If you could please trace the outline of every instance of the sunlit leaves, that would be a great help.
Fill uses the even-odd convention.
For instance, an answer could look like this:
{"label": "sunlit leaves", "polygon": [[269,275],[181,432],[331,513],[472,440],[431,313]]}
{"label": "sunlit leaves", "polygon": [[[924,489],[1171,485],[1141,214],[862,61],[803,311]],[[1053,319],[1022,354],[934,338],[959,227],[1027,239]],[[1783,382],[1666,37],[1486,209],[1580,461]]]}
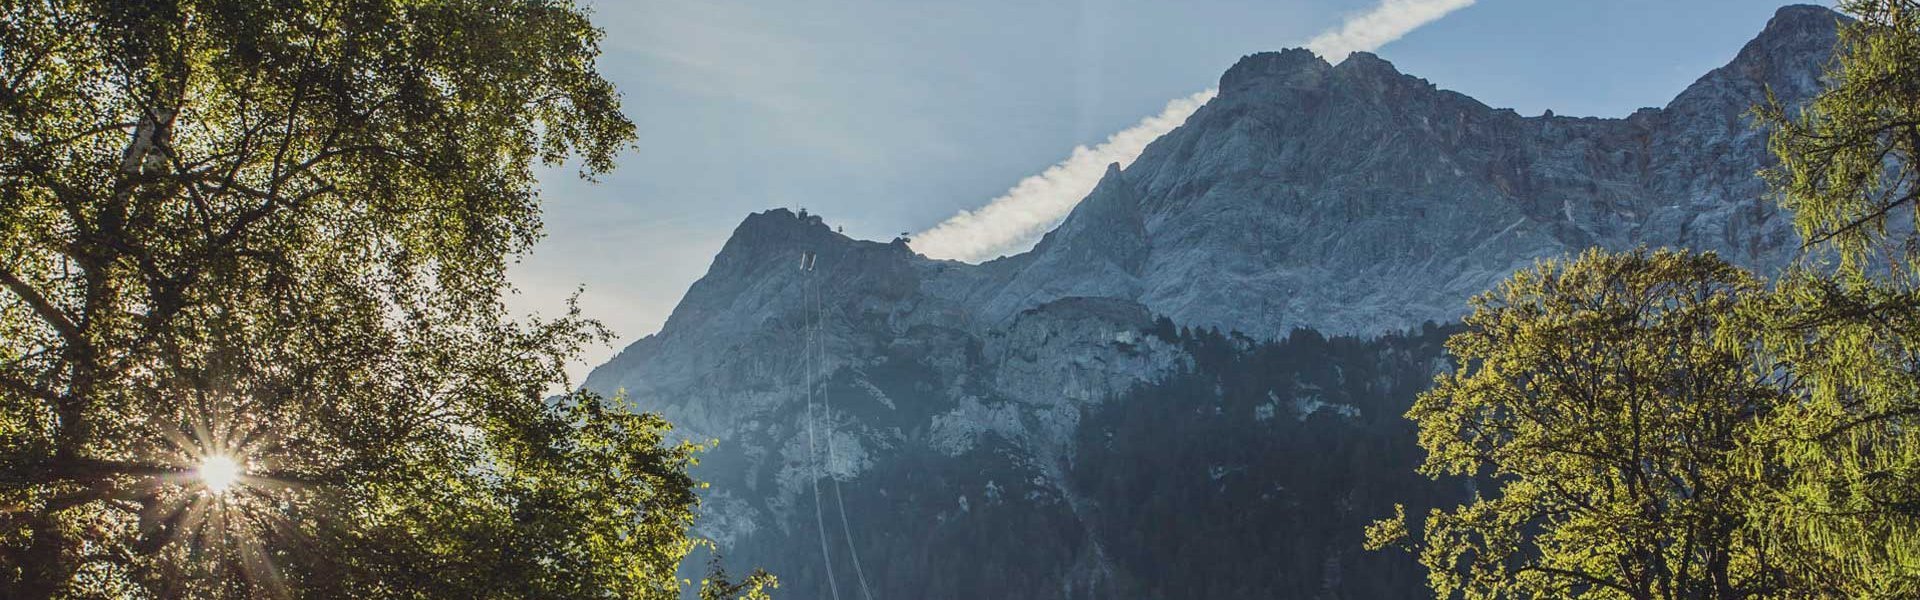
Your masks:
{"label": "sunlit leaves", "polygon": [[1914,217],[1920,209],[1920,41],[1920,4],[1910,0],[1861,0],[1840,3],[1859,20],[1843,28],[1839,59],[1828,74],[1830,87],[1796,115],[1774,106],[1760,111],[1774,129],[1770,144],[1782,162],[1767,174],[1808,241],[1811,259],[1781,277],[1773,293],[1747,307],[1738,343],[1752,343],[1762,350],[1761,368],[1789,373],[1797,399],[1757,425],[1748,468],[1770,475],[1754,493],[1753,513],[1771,527],[1765,539],[1778,555],[1794,559],[1793,575],[1805,586],[1843,597],[1913,597],[1920,594],[1920,286],[1920,241],[1915,238]]}
{"label": "sunlit leaves", "polygon": [[[1920,183],[1920,4],[1910,0],[1859,0],[1840,3],[1859,20],[1845,25],[1828,89],[1797,113],[1775,104],[1758,110],[1781,164],[1765,173],[1808,244],[1805,258],[1765,288],[1708,258],[1670,254],[1585,255],[1578,261],[1522,273],[1475,304],[1468,331],[1449,346],[1470,365],[1461,374],[1445,377],[1409,414],[1420,422],[1429,475],[1470,475],[1497,486],[1497,495],[1428,516],[1419,549],[1437,592],[1475,597],[1909,598],[1920,596],[1920,286],[1920,244],[1914,230]],[[1395,520],[1374,527],[1374,546],[1392,543],[1405,525]]]}
{"label": "sunlit leaves", "polygon": [[1839,7],[1858,19],[1842,27],[1838,61],[1827,72],[1828,88],[1797,113],[1775,103],[1760,108],[1758,114],[1773,131],[1769,145],[1781,163],[1765,173],[1784,206],[1793,212],[1798,228],[1812,250],[1837,250],[1842,274],[1859,278],[1874,270],[1877,277],[1905,280],[1912,274],[1900,272],[1920,266],[1920,247],[1913,236],[1914,217],[1920,210],[1920,103],[1914,101],[1920,92],[1920,3],[1913,0],[1846,0]]}
{"label": "sunlit leaves", "polygon": [[[1775,406],[1779,393],[1750,371],[1747,357],[1718,345],[1716,336],[1739,301],[1760,289],[1759,281],[1714,257],[1664,251],[1617,254],[1591,251],[1568,263],[1548,262],[1517,274],[1494,291],[1474,299],[1467,331],[1448,341],[1464,369],[1441,377],[1408,413],[1420,426],[1420,442],[1429,452],[1424,474],[1477,477],[1491,487],[1471,504],[1428,515],[1417,549],[1437,594],[1469,597],[1706,598],[1768,590],[1772,561],[1748,541],[1750,525],[1735,504],[1751,477],[1736,466],[1732,453],[1747,421]],[[1405,527],[1394,520],[1376,526],[1374,545],[1382,546]]]}
{"label": "sunlit leaves", "polygon": [[[7,597],[94,596],[530,597],[676,596],[673,569],[690,545],[692,447],[669,443],[659,419],[603,409],[593,396],[545,397],[565,385],[564,363],[607,334],[575,312],[550,321],[517,322],[504,318],[505,267],[541,234],[533,168],[579,159],[587,176],[605,171],[634,134],[611,87],[594,69],[600,33],[569,0],[0,0],[0,408],[0,582]],[[210,456],[229,456],[247,468],[223,493],[193,475]]]}

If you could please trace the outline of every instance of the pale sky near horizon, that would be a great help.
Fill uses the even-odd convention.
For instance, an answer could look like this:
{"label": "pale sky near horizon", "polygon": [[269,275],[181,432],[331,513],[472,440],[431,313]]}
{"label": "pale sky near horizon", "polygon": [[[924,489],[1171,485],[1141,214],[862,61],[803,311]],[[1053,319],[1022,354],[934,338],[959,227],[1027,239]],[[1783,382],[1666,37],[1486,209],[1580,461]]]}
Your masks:
{"label": "pale sky near horizon", "polygon": [[[583,308],[612,326],[621,339],[615,346],[591,349],[575,376],[658,327],[745,214],[774,207],[807,207],[854,237],[885,240],[902,231],[920,231],[962,210],[976,208],[1067,156],[1076,145],[1092,145],[1158,111],[1170,100],[1208,88],[1243,54],[1298,46],[1380,0],[1116,0],[919,2],[866,0],[787,2],[766,0],[604,0],[592,3],[596,23],[607,31],[599,69],[622,91],[625,113],[636,123],[641,140],[599,184],[578,181],[570,168],[542,172],[547,238],[512,271],[521,295],[508,301],[515,310],[554,314],[566,296],[584,285]],[[1618,117],[1644,106],[1661,106],[1699,76],[1731,59],[1783,2],[1744,0],[1480,0],[1375,51],[1402,71],[1495,106],[1536,114]]]}

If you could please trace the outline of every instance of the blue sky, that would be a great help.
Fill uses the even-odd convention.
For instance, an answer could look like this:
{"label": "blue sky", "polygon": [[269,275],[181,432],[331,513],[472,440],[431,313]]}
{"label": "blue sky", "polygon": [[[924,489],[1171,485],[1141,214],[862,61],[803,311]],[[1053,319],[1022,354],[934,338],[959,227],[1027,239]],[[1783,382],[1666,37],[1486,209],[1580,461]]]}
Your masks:
{"label": "blue sky", "polygon": [[[574,179],[570,168],[542,174],[548,236],[513,272],[522,295],[509,303],[517,309],[551,312],[580,285],[587,313],[611,324],[626,343],[657,330],[688,285],[699,277],[742,216],[775,206],[805,206],[856,237],[879,239],[932,226],[959,210],[975,208],[1062,159],[1077,145],[1094,144],[1160,110],[1170,100],[1208,88],[1241,55],[1294,46],[1380,3],[1376,0],[1115,0],[922,2],[862,0],[609,0],[591,4],[606,34],[600,68],[622,90],[625,113],[638,125],[640,144],[621,157],[618,170],[595,184]],[[1402,71],[1522,114],[1622,116],[1640,107],[1662,105],[1694,79],[1729,60],[1781,5],[1763,0],[1481,0],[1376,51]],[[596,364],[618,348],[600,348],[586,357]]]}

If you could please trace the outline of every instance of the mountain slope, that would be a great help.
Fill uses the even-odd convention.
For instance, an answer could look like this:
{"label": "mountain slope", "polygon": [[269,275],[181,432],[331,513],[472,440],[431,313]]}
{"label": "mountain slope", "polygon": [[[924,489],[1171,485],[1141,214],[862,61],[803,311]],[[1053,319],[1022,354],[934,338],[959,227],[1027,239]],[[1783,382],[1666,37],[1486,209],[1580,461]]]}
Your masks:
{"label": "mountain slope", "polygon": [[1674,245],[1714,251],[1750,269],[1773,270],[1791,257],[1797,240],[1753,173],[1770,162],[1763,134],[1751,127],[1745,112],[1772,91],[1784,102],[1799,103],[1816,91],[1821,66],[1833,45],[1835,14],[1818,6],[1785,7],[1731,63],[1704,76],[1662,109],[1644,109],[1625,119],[1522,117],[1403,74],[1372,54],[1356,53],[1335,67],[1302,50],[1250,55],[1221,77],[1221,94],[1179,128],[1155,142],[1126,171],[1116,171],[1033,251],[1032,264],[989,305],[1000,312],[1053,297],[1087,293],[1131,298],[1182,323],[1210,325],[1269,336],[1303,325],[1336,332],[1366,333],[1456,318],[1468,297],[1534,260],[1596,246]]}
{"label": "mountain slope", "polygon": [[[1718,252],[1739,264],[1767,272],[1793,258],[1797,240],[1753,173],[1769,163],[1762,133],[1749,128],[1745,111],[1771,91],[1790,104],[1810,97],[1833,47],[1837,14],[1815,6],[1786,7],[1726,66],[1705,75],[1666,106],[1618,119],[1519,116],[1404,74],[1364,52],[1332,65],[1301,49],[1247,56],[1222,75],[1220,95],[1124,169],[1112,168],[1092,193],[1030,252],[977,265],[924,258],[903,241],[878,243],[842,237],[818,217],[775,209],[747,217],[662,328],[590,373],[585,387],[608,393],[624,389],[643,409],[663,412],[691,439],[719,439],[695,475],[712,482],[701,527],[731,559],[775,569],[789,598],[871,592],[880,597],[1098,597],[1150,593],[1168,577],[1206,579],[1220,574],[1191,563],[1166,563],[1141,543],[1202,542],[1178,531],[1143,537],[1126,532],[1165,524],[1131,521],[1182,507],[1216,512],[1215,496],[1153,488],[1217,466],[1234,452],[1212,445],[1175,453],[1139,473],[1088,471],[1152,453],[1092,446],[1083,423],[1132,432],[1160,423],[1270,444],[1283,462],[1333,459],[1273,438],[1331,432],[1384,445],[1342,459],[1382,468],[1412,445],[1392,446],[1411,387],[1445,366],[1435,344],[1347,341],[1339,357],[1283,352],[1281,362],[1248,362],[1205,353],[1259,353],[1259,343],[1301,327],[1365,337],[1455,319],[1469,297],[1533,261],[1590,247],[1681,246]],[[1357,593],[1342,568],[1376,568],[1343,545],[1351,539],[1321,536],[1284,549],[1287,562],[1314,554],[1343,556],[1319,584],[1290,562],[1270,577],[1218,583],[1225,596],[1267,597],[1277,593]],[[1232,530],[1207,519],[1306,527],[1259,511],[1287,510],[1357,520],[1361,493],[1388,480],[1306,478],[1335,488],[1294,498],[1291,508],[1255,503],[1246,515],[1198,515],[1190,531]],[[1212,367],[1223,363],[1277,372],[1382,373],[1333,397]],[[1265,410],[1221,419],[1138,418],[1170,404],[1184,411]],[[1262,493],[1222,486],[1221,497],[1260,499]],[[1248,540],[1244,552],[1279,551]],[[1212,372],[1214,390],[1192,376]]]}

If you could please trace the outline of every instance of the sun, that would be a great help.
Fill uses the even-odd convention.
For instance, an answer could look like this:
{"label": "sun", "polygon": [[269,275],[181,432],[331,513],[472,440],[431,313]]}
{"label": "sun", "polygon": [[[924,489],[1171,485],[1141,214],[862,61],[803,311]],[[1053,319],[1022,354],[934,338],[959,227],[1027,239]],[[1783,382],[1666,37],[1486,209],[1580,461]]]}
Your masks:
{"label": "sun", "polygon": [[236,483],[242,474],[242,467],[231,457],[217,454],[205,456],[197,470],[197,475],[207,490],[215,494],[224,493]]}

